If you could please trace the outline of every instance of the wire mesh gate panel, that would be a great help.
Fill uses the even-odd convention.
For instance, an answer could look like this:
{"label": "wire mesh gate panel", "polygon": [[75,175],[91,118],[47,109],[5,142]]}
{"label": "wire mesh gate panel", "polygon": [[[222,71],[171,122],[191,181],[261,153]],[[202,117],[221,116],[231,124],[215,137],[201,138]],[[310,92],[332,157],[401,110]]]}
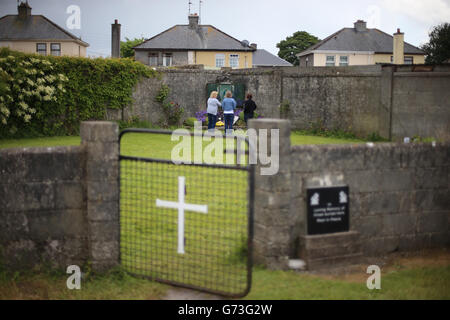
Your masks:
{"label": "wire mesh gate panel", "polygon": [[[251,250],[253,214],[252,193],[254,180],[252,167],[248,165],[175,164],[170,160],[156,159],[148,157],[139,157],[121,154],[119,158],[120,164],[120,224],[121,232],[120,245],[121,263],[124,269],[133,274],[150,278],[157,281],[231,297],[243,297],[249,292],[251,284],[252,254]],[[127,132],[151,137],[156,134],[171,134],[164,131],[129,129],[121,132],[120,142]]]}

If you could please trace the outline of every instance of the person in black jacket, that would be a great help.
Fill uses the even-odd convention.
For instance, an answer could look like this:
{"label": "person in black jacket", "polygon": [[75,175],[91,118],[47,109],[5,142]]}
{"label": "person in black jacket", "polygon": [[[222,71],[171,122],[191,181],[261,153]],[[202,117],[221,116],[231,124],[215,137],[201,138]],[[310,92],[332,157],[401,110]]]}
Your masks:
{"label": "person in black jacket", "polygon": [[247,123],[248,119],[252,119],[254,116],[254,112],[257,107],[255,103],[252,99],[252,94],[250,93],[248,93],[246,97],[247,99],[244,103],[244,119],[247,125]]}

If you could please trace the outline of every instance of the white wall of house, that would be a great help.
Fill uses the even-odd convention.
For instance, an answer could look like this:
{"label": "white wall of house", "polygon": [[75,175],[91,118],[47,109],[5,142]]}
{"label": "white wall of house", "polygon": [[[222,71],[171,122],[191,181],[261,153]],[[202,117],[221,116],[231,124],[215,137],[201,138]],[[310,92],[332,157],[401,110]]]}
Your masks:
{"label": "white wall of house", "polygon": [[331,51],[329,52],[324,52],[314,53],[314,66],[327,66],[327,61],[327,57],[334,57],[334,66],[346,65],[350,66],[359,65],[370,65],[375,64],[374,57],[374,52],[362,52],[340,51]]}
{"label": "white wall of house", "polygon": [[[315,66],[329,66],[327,63],[327,57],[334,57],[334,66],[341,66],[341,57],[348,57],[347,58],[348,66],[367,65],[373,65],[379,63],[393,63],[391,58],[394,54],[377,54],[373,52],[330,51],[323,51],[319,52],[313,52],[314,57],[313,61]],[[413,57],[413,64],[425,64],[425,59],[424,55],[405,54],[404,56],[408,58]]]}

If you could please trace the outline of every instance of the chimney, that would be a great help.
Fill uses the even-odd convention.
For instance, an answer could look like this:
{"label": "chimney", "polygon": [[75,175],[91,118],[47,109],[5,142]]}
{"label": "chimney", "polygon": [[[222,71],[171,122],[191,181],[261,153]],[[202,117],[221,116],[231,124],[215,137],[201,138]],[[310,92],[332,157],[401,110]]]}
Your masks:
{"label": "chimney", "polygon": [[31,12],[32,8],[29,6],[28,1],[24,2],[21,2],[19,6],[18,7],[18,13],[19,19],[25,19],[29,16],[31,16]]}
{"label": "chimney", "polygon": [[198,27],[199,19],[199,15],[198,17],[197,13],[193,13],[195,14],[189,15],[188,20],[189,18],[189,28],[192,29],[197,29]]}
{"label": "chimney", "polygon": [[354,30],[355,28],[357,32],[363,32],[367,31],[367,23],[365,21],[361,20],[357,20],[354,24]]}
{"label": "chimney", "polygon": [[114,24],[112,24],[112,46],[111,57],[114,58],[120,58],[120,46],[121,28],[121,24],[118,24],[118,20],[116,19]]}
{"label": "chimney", "polygon": [[257,48],[257,44],[255,43],[251,43],[250,46],[251,47],[255,49],[256,51]]}
{"label": "chimney", "polygon": [[393,36],[393,63],[396,64],[404,64],[404,33],[401,33],[399,28],[396,33]]}

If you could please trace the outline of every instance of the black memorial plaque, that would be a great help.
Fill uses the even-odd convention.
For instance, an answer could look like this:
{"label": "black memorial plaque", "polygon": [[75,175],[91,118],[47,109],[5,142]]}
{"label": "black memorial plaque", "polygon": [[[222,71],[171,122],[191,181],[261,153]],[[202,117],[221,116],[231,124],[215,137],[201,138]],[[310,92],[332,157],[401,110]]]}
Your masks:
{"label": "black memorial plaque", "polygon": [[307,211],[308,215],[307,219],[308,235],[312,235],[333,233],[349,231],[349,189],[348,185],[343,187],[337,187],[321,188],[307,189]]}

